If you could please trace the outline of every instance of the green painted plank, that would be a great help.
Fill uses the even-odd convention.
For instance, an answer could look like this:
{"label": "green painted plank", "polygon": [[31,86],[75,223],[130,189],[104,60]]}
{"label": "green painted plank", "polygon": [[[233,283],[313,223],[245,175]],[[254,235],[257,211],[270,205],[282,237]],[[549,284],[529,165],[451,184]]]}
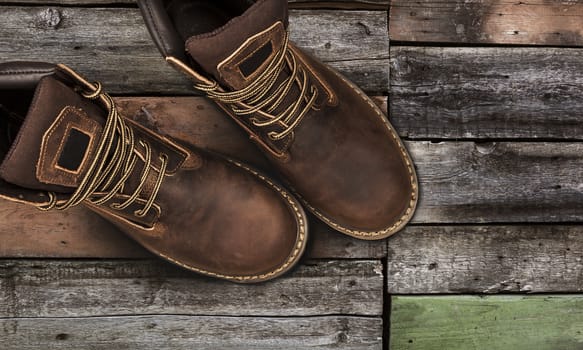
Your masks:
{"label": "green painted plank", "polygon": [[583,349],[583,295],[571,295],[517,296],[502,295],[485,297],[464,295],[465,296],[392,296],[391,331],[391,349],[396,350],[417,349],[478,350],[482,349],[495,350],[499,349],[526,350],[562,350]]}

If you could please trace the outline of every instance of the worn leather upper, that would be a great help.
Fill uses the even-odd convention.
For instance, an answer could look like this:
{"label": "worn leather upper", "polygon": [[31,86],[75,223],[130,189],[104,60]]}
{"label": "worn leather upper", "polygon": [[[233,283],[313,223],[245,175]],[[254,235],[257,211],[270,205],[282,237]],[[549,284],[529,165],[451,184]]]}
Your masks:
{"label": "worn leather upper", "polygon": [[[288,270],[298,261],[304,249],[307,237],[306,218],[297,200],[274,182],[245,165],[159,135],[123,117],[117,126],[126,133],[110,133],[111,111],[101,100],[108,101],[106,94],[95,92],[95,96],[84,97],[78,91],[80,87],[90,96],[92,85],[61,66],[35,78],[37,84],[26,83],[34,90],[27,113],[10,122],[8,115],[0,114],[0,127],[14,136],[0,140],[0,195],[9,200],[27,203],[47,209],[53,205],[58,208],[74,198],[80,190],[94,179],[102,181],[82,204],[102,216],[155,254],[193,271],[238,282],[258,282],[276,277]],[[131,148],[119,170],[115,172],[118,140],[125,140]],[[114,146],[103,154],[102,140],[111,141]],[[22,80],[32,79],[28,71],[22,68]],[[2,72],[8,68],[0,63],[0,86],[2,86]],[[94,166],[103,162],[103,169],[95,173]],[[110,180],[100,178],[101,174],[112,175]],[[0,96],[0,106],[5,103]]]}
{"label": "worn leather upper", "polygon": [[[418,199],[418,187],[414,166],[398,135],[378,107],[359,89],[334,70],[308,55],[287,41],[287,0],[257,0],[241,14],[202,33],[173,32],[182,38],[187,58],[175,57],[162,50],[168,61],[192,78],[196,87],[205,91],[243,128],[267,155],[284,180],[298,195],[313,213],[335,229],[361,239],[377,239],[387,237],[402,228],[412,217]],[[156,16],[165,18],[166,27],[170,27],[173,22],[184,22],[187,15],[194,23],[205,16],[205,10],[201,8],[199,13],[184,11],[184,15],[165,13],[166,6],[176,6],[181,1],[141,0],[139,4],[149,29],[153,33],[153,20]],[[274,72],[279,75],[274,80],[264,79],[270,91],[260,91],[261,87],[252,86],[256,81],[264,78],[274,62],[282,58],[282,69]],[[294,116],[280,120],[278,116],[297,105]],[[285,94],[281,100],[275,100],[273,95]],[[218,4],[213,11],[218,12],[223,4]],[[251,98],[240,98],[234,92]],[[172,31],[156,33],[161,36]],[[165,40],[176,42],[176,37]],[[252,106],[259,106],[255,113]],[[148,15],[154,10],[155,16]],[[214,81],[219,87],[213,88]]]}

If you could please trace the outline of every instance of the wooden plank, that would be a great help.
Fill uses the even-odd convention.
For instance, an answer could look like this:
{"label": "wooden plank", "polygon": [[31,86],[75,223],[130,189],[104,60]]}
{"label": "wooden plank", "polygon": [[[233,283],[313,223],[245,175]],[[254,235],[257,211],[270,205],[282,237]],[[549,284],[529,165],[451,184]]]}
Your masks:
{"label": "wooden plank", "polygon": [[[150,255],[111,225],[85,209],[77,208],[64,212],[40,212],[33,208],[3,201],[0,205],[0,243],[0,257],[35,257],[88,258],[92,257],[117,258],[147,257]],[[268,171],[269,166],[258,150],[239,129],[208,99],[200,97],[146,98],[140,97],[116,98],[120,110],[123,114],[157,131],[189,143],[235,157]],[[336,232],[312,218],[311,223],[311,240],[305,255],[314,258],[383,258],[386,254],[386,245],[382,242],[357,240]],[[386,111],[386,98],[374,98],[377,103]]]}
{"label": "wooden plank", "polygon": [[[425,224],[440,223],[507,223],[538,222],[542,223],[583,222],[583,186],[579,172],[583,167],[583,143],[503,142],[494,143],[413,141],[405,143],[411,152],[418,171],[421,192],[419,206],[412,222]],[[4,202],[0,208],[0,219],[4,224],[1,232],[6,235],[2,248],[24,256],[62,256],[77,256],[95,256],[112,249],[111,255],[129,254],[114,248],[99,234],[108,230],[105,224],[74,211],[62,213],[39,213],[34,209]],[[361,256],[371,249],[378,253],[373,246],[343,237],[328,250],[325,236],[317,239],[319,246],[311,253],[315,257],[321,257],[345,254],[349,257]],[[38,245],[39,237],[48,237],[48,247]],[[87,245],[97,241],[96,248]],[[73,238],[80,232],[84,234],[77,239]],[[317,228],[315,236],[320,235]],[[330,237],[337,236],[330,232]]]}
{"label": "wooden plank", "polygon": [[472,296],[463,296],[393,297],[391,319],[391,349],[400,350],[412,349],[437,350],[445,349],[454,350],[476,349],[499,350],[513,349],[518,350],[556,350],[581,349],[583,345],[583,295],[513,296],[501,296],[488,297]]}
{"label": "wooden plank", "polygon": [[583,168],[583,143],[515,142],[491,142],[485,143],[463,142],[435,142],[424,141],[406,143],[412,154],[420,179],[420,201],[413,223],[497,223],[520,222],[580,222],[583,218],[583,185],[579,170]]}
{"label": "wooden plank", "polygon": [[5,350],[52,350],[107,349],[141,350],[145,349],[168,350],[208,350],[221,349],[228,350],[251,349],[321,349],[382,350],[382,318],[374,318],[338,316],[323,316],[308,318],[264,318],[210,317],[202,316],[194,317],[169,315],[165,316],[135,316],[81,318],[17,319],[0,319],[0,336]]}
{"label": "wooden plank", "polygon": [[417,1],[401,0],[393,0],[390,12],[390,33],[392,40],[405,41],[440,42],[492,44],[564,45],[573,46],[583,46],[583,3],[576,1],[557,1],[535,0],[512,1],[508,0],[480,1],[445,0],[421,0]]}
{"label": "wooden plank", "polygon": [[[389,0],[288,0],[289,4],[291,8],[317,8],[321,7],[330,8],[355,9],[388,9],[389,5]],[[40,1],[36,0],[0,0],[0,4],[29,4],[38,6],[39,5],[63,5],[76,6],[74,5],[91,6],[118,5],[135,5],[136,1],[134,0],[44,0]]]}
{"label": "wooden plank", "polygon": [[245,316],[288,316],[341,315],[378,316],[382,314],[383,302],[383,268],[380,261],[356,260],[327,260],[305,261],[291,273],[273,281],[256,285],[241,285],[204,277],[157,260],[0,260],[0,317],[85,317],[107,315],[142,315],[159,314]]}
{"label": "wooden plank", "polygon": [[[583,219],[583,196],[579,170],[583,165],[583,145],[579,143],[545,143],[502,142],[494,143],[413,141],[407,143],[418,169],[421,186],[420,204],[413,222],[420,223],[551,222],[577,222]],[[24,209],[20,205],[3,203],[0,215],[5,224],[0,232],[6,235],[3,241],[15,243],[0,245],[7,256],[81,256],[125,256],[125,248],[118,250],[109,241],[114,235],[111,228],[90,215],[72,211],[65,213],[40,213],[31,208]],[[201,98],[137,99],[120,99],[120,108],[129,116],[155,129],[187,141],[222,152],[260,166],[260,156],[243,134],[205,100]],[[338,236],[338,241],[332,240],[328,251],[327,236],[318,239],[316,234],[319,249],[312,251],[313,257],[364,257],[372,250],[377,258],[380,253],[375,246]],[[47,237],[48,247],[39,247],[38,237]],[[100,231],[113,233],[108,236],[100,236]],[[108,248],[113,252],[107,255]]]}
{"label": "wooden plank", "polygon": [[470,293],[505,293],[509,292],[534,293],[570,293],[583,291],[583,268],[581,261],[583,254],[583,226],[577,225],[555,226],[547,225],[537,226],[410,226],[388,241],[389,252],[387,272],[388,293],[393,294]]}
{"label": "wooden plank", "polygon": [[[21,7],[6,6],[0,8],[0,15],[5,19],[0,29],[0,61],[19,60],[47,60],[69,64],[80,72],[94,79],[102,80],[111,92],[123,94],[194,94],[189,81],[165,63],[155,47],[146,29],[138,9],[134,8]],[[385,11],[298,10],[291,10],[290,15],[290,26],[291,36],[300,46],[341,71],[367,91],[384,92],[388,91],[388,44],[387,19]],[[19,40],[9,40],[16,36]]]}
{"label": "wooden plank", "polygon": [[391,47],[391,59],[390,116],[402,135],[413,138],[485,138],[558,139],[582,140],[583,136],[583,65],[581,59],[582,49],[485,47],[478,48],[408,47]]}

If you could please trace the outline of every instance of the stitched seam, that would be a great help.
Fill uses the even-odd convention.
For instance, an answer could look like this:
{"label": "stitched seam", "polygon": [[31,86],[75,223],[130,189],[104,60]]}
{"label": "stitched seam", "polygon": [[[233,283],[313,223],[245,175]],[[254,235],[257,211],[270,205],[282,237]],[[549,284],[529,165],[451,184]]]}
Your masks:
{"label": "stitched seam", "polygon": [[418,199],[418,187],[416,179],[416,175],[409,156],[400,139],[396,134],[394,129],[383,115],[375,104],[350,82],[334,70],[328,69],[349,85],[351,89],[357,93],[361,98],[371,106],[387,128],[391,136],[396,142],[407,166],[410,176],[410,180],[413,189],[411,195],[411,199],[407,208],[401,217],[392,225],[386,229],[375,231],[371,231],[353,230],[340,225],[332,221],[319,211],[312,206],[300,195],[293,189],[292,190],[299,198],[316,216],[327,224],[345,233],[358,237],[369,237],[390,235],[397,230],[411,218]]}
{"label": "stitched seam", "polygon": [[[39,180],[48,182],[43,173],[40,173],[44,167],[46,160],[45,154],[47,146],[47,143],[51,138],[54,133],[63,122],[66,114],[71,113],[81,118],[84,117],[78,110],[70,106],[66,106],[59,114],[56,120],[56,123],[53,123],[49,129],[49,133],[43,136],[43,141],[41,145],[41,152],[40,157],[37,163],[37,173],[36,175]],[[64,186],[74,185],[93,153],[92,147],[94,142],[93,136],[90,136],[90,142],[88,146],[88,150],[83,159],[83,160],[76,173],[59,167],[56,164],[65,144],[66,138],[62,138],[57,151],[56,156],[51,163],[52,167],[58,168],[63,170],[65,174],[60,174],[67,177],[69,182]],[[68,135],[68,131],[76,125],[72,125],[71,127],[67,127],[65,134]],[[90,123],[94,132],[96,128],[94,124]]]}
{"label": "stitched seam", "polygon": [[263,280],[277,275],[284,272],[299,259],[299,257],[305,246],[305,242],[307,234],[305,228],[305,219],[301,212],[300,208],[296,204],[290,194],[277,185],[268,178],[254,170],[236,161],[226,158],[230,162],[250,172],[265,182],[280,193],[287,201],[294,211],[298,223],[299,231],[298,240],[291,255],[288,258],[281,266],[269,272],[260,275],[242,276],[228,275],[212,272],[182,263],[162,253],[155,253],[175,264],[187,269],[210,276],[243,282],[248,281]]}
{"label": "stitched seam", "polygon": [[153,12],[149,2],[147,1],[145,1],[145,5],[149,16],[152,21],[153,26],[157,36],[157,39],[162,45],[163,48],[165,46],[162,39],[161,33],[160,33],[156,19],[153,15]]}

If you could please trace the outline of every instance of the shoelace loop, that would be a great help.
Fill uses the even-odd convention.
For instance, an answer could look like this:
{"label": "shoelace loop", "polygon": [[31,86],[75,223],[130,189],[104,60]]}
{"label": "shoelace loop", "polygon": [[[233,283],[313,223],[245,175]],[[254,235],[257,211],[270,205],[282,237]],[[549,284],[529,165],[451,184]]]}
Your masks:
{"label": "shoelace loop", "polygon": [[[93,91],[81,91],[81,95],[90,100],[102,99],[108,111],[108,115],[95,156],[79,186],[67,201],[59,205],[56,193],[48,192],[49,203],[38,206],[40,210],[46,211],[54,209],[59,210],[65,210],[87,200],[96,205],[101,205],[107,202],[123,191],[124,185],[133,172],[139,158],[133,130],[128,127],[119,113],[114,102],[110,96],[102,91],[102,85],[98,82],[93,84]],[[146,142],[140,140],[139,145],[143,148],[145,153],[144,157],[145,161],[139,184],[130,196],[122,203],[109,204],[111,208],[117,210],[126,209],[138,199],[151,170],[152,158],[151,146]],[[168,163],[168,156],[161,152],[159,159],[161,164],[155,185],[147,201],[141,209],[134,211],[134,216],[145,217],[153,205],[161,186]]]}
{"label": "shoelace loop", "polygon": [[[299,65],[294,54],[288,46],[290,34],[286,33],[282,47],[264,71],[249,85],[243,89],[229,92],[223,91],[217,83],[209,84],[195,84],[196,88],[207,93],[209,97],[229,106],[233,113],[240,116],[248,116],[257,113],[261,118],[255,116],[250,119],[255,126],[265,127],[280,123],[284,128],[281,132],[269,131],[268,136],[273,140],[280,140],[290,134],[314,105],[318,94],[318,89],[310,83],[309,76],[304,68]],[[290,92],[295,82],[301,91],[296,100],[289,105],[284,110],[274,114]],[[279,86],[274,87],[280,75],[286,67],[290,70],[289,76],[284,79]]]}

